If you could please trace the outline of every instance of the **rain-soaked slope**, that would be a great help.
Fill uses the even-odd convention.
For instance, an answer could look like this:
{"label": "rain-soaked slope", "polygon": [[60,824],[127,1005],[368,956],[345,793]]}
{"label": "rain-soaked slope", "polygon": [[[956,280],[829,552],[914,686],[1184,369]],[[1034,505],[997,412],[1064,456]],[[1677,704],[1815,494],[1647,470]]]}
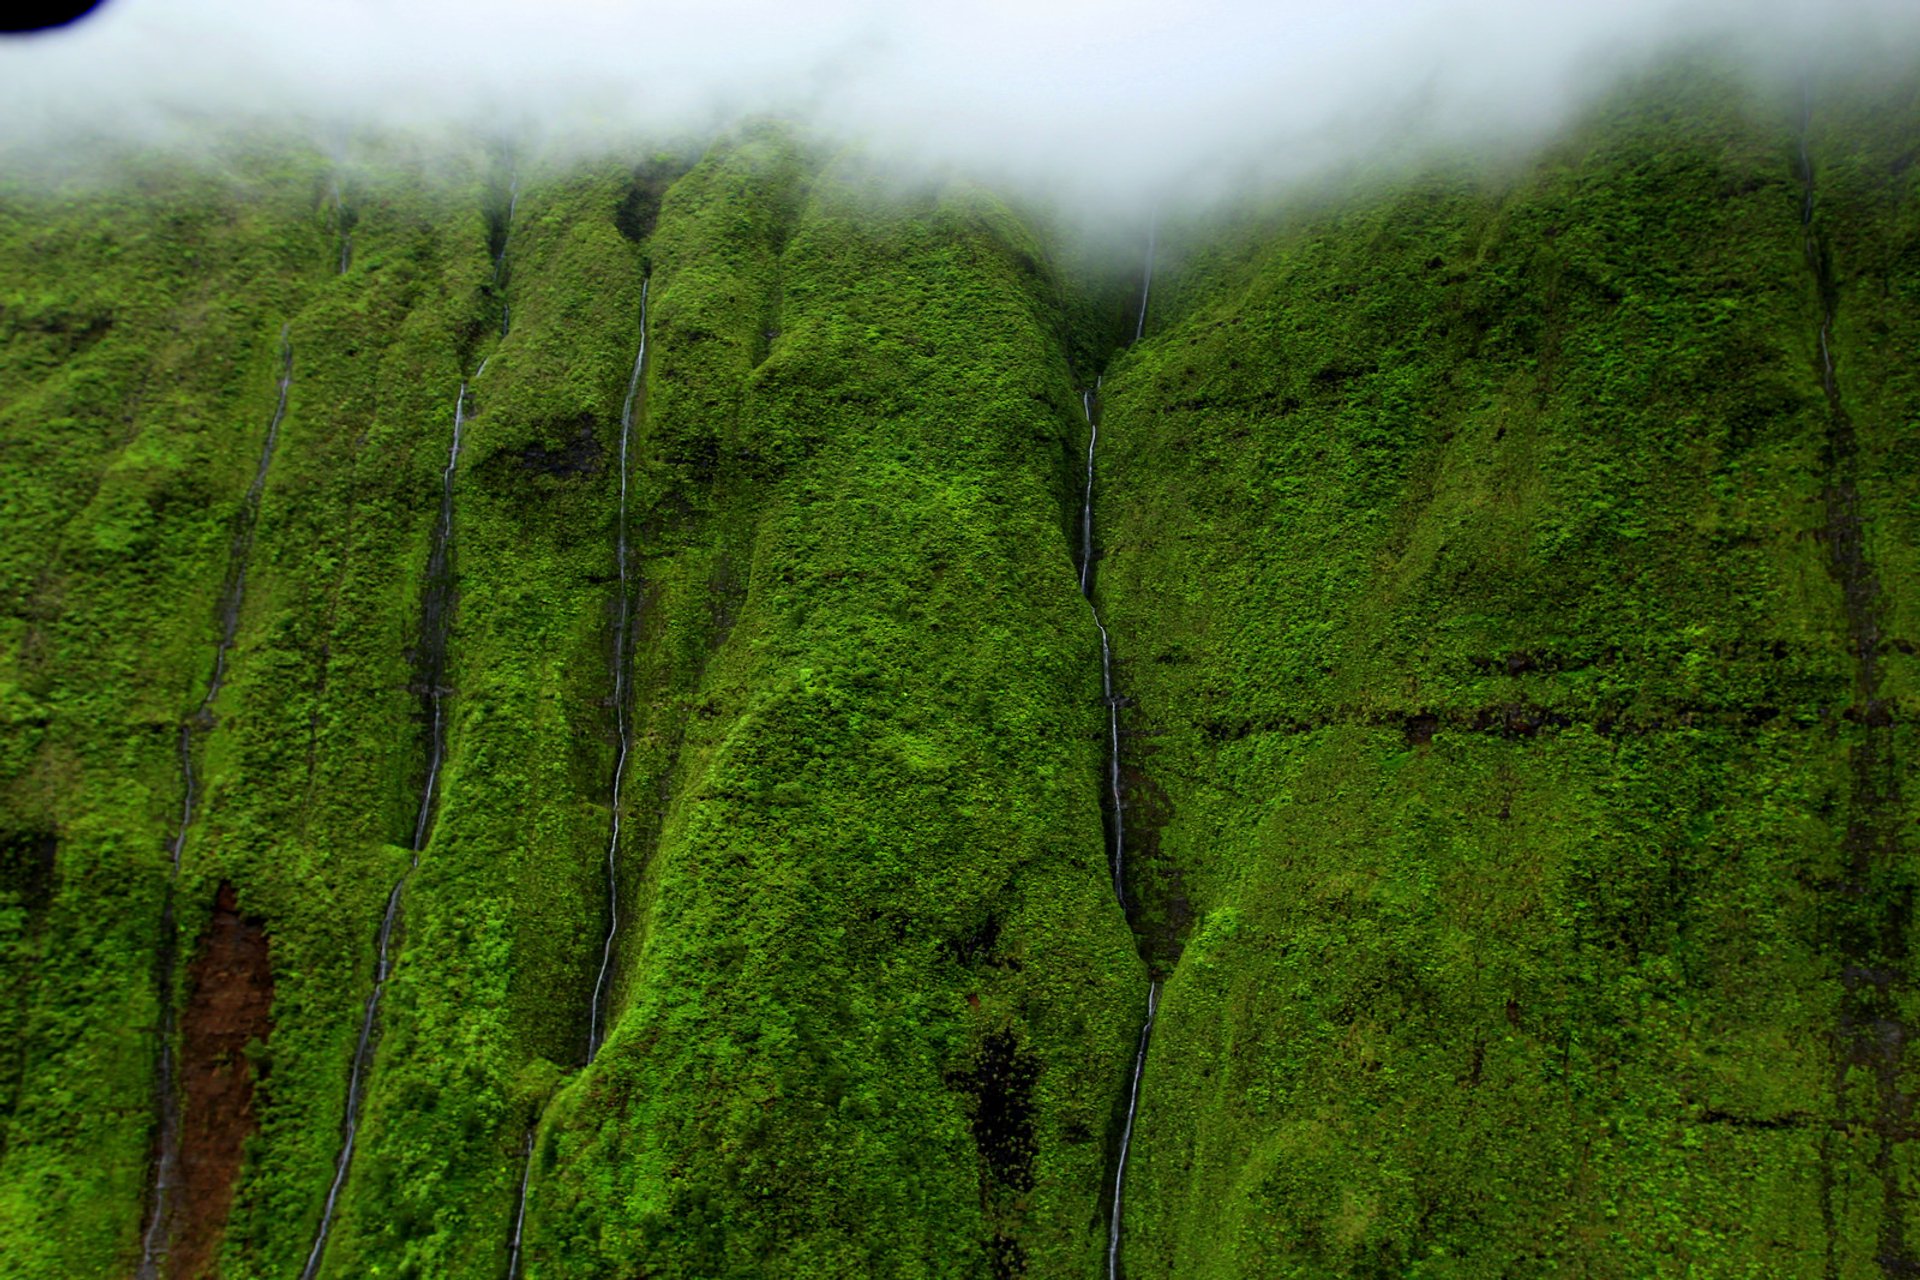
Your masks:
{"label": "rain-soaked slope", "polygon": [[554,1081],[581,1059],[604,919],[605,796],[614,756],[614,719],[607,701],[617,477],[610,462],[637,337],[641,258],[613,218],[630,183],[623,168],[607,165],[558,176],[522,170],[513,227],[512,329],[501,339],[496,325],[483,341],[498,344],[471,390],[459,482],[456,616],[449,654],[448,750],[432,837],[408,886],[403,936],[381,1013],[382,1026],[355,1159],[322,1276],[357,1276],[411,1265],[436,1276],[502,1276],[526,1130]]}
{"label": "rain-soaked slope", "polygon": [[[1911,812],[1889,782],[1910,767],[1915,380],[1900,356],[1916,347],[1911,115],[1829,117],[1816,87],[1812,121],[1818,224],[1832,246],[1840,391],[1858,433],[1852,464],[1839,457],[1817,348],[1823,308],[1803,248],[1798,102],[1751,100],[1696,68],[1623,95],[1540,161],[1503,183],[1445,174],[1356,198],[1271,239],[1242,267],[1198,264],[1165,320],[1107,373],[1102,427],[1105,615],[1123,661],[1134,891],[1171,926],[1194,919],[1160,1005],[1129,1174],[1125,1263],[1129,1276],[1904,1275],[1909,1072],[1901,1053]],[[1866,594],[1833,517],[1844,465],[1854,464]],[[1879,703],[1863,702],[1856,595],[1878,619]]]}
{"label": "rain-soaked slope", "polygon": [[[845,1275],[1091,1274],[1105,1242],[1100,1200],[1110,1118],[1131,1047],[1138,968],[1105,875],[1100,836],[1097,637],[1077,589],[1071,550],[1076,407],[1035,245],[994,199],[962,189],[900,201],[845,164],[816,175],[789,233],[675,199],[698,181],[754,205],[749,168],[779,161],[750,153],[712,158],[669,197],[655,239],[656,335],[642,486],[658,496],[639,553],[682,581],[700,539],[731,536],[712,496],[752,495],[751,539],[726,567],[729,616],[695,689],[646,883],[647,928],[625,960],[622,1008],[596,1063],[562,1097],[534,1160],[528,1274]],[[681,593],[655,635],[706,623],[707,602]]]}
{"label": "rain-soaked slope", "polygon": [[[471,235],[484,284],[484,227],[459,228],[457,183],[440,205],[415,176],[390,171],[364,190],[365,231],[352,269],[341,277],[317,196],[322,168],[292,153],[248,162],[254,181],[232,188],[160,168],[136,198],[96,187],[65,204],[22,193],[9,203],[8,278],[9,360],[35,350],[19,331],[79,312],[106,317],[93,346],[41,364],[33,392],[10,403],[8,549],[37,558],[37,578],[9,602],[9,696],[33,709],[35,730],[12,744],[0,813],[7,828],[53,835],[57,857],[7,962],[23,993],[15,1050],[24,1075],[0,1169],[0,1225],[12,1270],[24,1276],[126,1275],[137,1257],[138,1188],[147,1177],[155,1025],[151,976],[168,835],[180,816],[179,760],[168,778],[148,757],[205,690],[232,521],[254,468],[283,322],[300,362],[254,539],[248,585],[213,732],[201,748],[199,813],[182,861],[177,927],[183,1004],[224,998],[197,982],[266,979],[222,964],[188,970],[220,885],[232,884],[239,912],[265,930],[274,984],[273,1034],[245,1056],[260,1125],[239,1184],[191,1194],[193,1221],[168,1230],[229,1252],[228,1275],[250,1274],[253,1250],[297,1249],[304,1190],[324,1190],[364,956],[389,863],[381,854],[412,818],[404,637],[418,595],[404,583],[433,519],[434,450],[415,451],[433,333],[450,334],[473,297],[433,224],[454,244]],[[188,1089],[184,1129],[225,1150],[253,1121],[202,1114]],[[147,993],[127,984],[145,966]]]}
{"label": "rain-soaked slope", "polygon": [[[1097,596],[1116,660],[1131,939],[1108,880],[1100,637],[1078,581],[1088,444],[1076,388],[1137,326],[1132,297],[1062,296],[1044,250],[995,199],[960,187],[907,199],[764,128],[715,145],[704,161],[520,168],[509,274],[495,261],[512,179],[503,158],[427,184],[400,164],[248,156],[245,184],[143,170],[140,188],[0,200],[0,1266],[33,1280],[132,1274],[153,1125],[155,933],[181,799],[177,729],[206,688],[231,533],[272,411],[281,325],[299,354],[179,887],[180,1060],[233,1115],[187,1106],[183,1131],[219,1164],[177,1239],[231,1280],[299,1274],[329,1188],[386,893],[424,842],[395,933],[357,1144],[321,1275],[503,1276],[526,1171],[526,1275],[1100,1275],[1151,962],[1164,980],[1134,1118],[1119,1252],[1126,1275],[1896,1274],[1920,1236],[1905,1223],[1911,751],[1919,240],[1910,114],[1815,93],[1803,169],[1799,103],[1755,106],[1698,73],[1620,100],[1538,164],[1496,182],[1454,172],[1355,193],[1344,209],[1226,239],[1165,226],[1145,338],[1108,366],[1094,486]],[[581,1071],[607,918],[621,424],[649,268],[649,348],[633,411],[629,756],[613,863],[621,901],[602,1054]],[[492,351],[463,417],[443,761],[430,837],[415,839],[432,738],[414,664],[456,387]],[[342,263],[336,181],[351,192],[352,254]]]}
{"label": "rain-soaked slope", "polygon": [[[21,1276],[132,1273],[150,1148],[158,1011],[154,998],[162,901],[172,865],[167,843],[181,815],[180,725],[204,694],[220,631],[219,604],[233,525],[259,458],[261,430],[275,408],[281,325],[305,293],[304,172],[285,160],[241,186],[155,171],[113,193],[85,189],[67,199],[9,191],[3,221],[6,406],[0,410],[0,466],[6,471],[1,616],[0,839],[31,849],[37,864],[23,915],[9,912],[0,950],[5,982],[4,1153],[0,1155],[0,1227],[10,1269]],[[179,898],[180,948],[199,935],[213,896]]]}

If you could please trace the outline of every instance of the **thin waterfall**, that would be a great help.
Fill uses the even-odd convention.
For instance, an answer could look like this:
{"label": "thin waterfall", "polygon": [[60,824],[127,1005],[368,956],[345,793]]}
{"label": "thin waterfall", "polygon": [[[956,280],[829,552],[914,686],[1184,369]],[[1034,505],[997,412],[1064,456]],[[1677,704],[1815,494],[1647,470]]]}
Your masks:
{"label": "thin waterfall", "polygon": [[523,1169],[510,1244],[507,1280],[518,1280],[521,1266],[525,1219],[535,1140],[535,1127],[529,1127],[525,1137],[523,1153]]}
{"label": "thin waterfall", "polygon": [[1126,1115],[1118,1161],[1113,1184],[1113,1200],[1110,1221],[1107,1260],[1107,1280],[1119,1280],[1119,1256],[1125,1175],[1131,1138],[1137,1114],[1140,1087],[1160,993],[1160,982],[1156,979],[1150,983],[1146,1016],[1139,1038],[1131,1078]]}
{"label": "thin waterfall", "polygon": [[[403,892],[412,873],[418,868],[436,810],[436,792],[446,746],[444,706],[448,690],[445,668],[452,588],[451,561],[454,483],[461,449],[468,384],[462,380],[457,396],[449,454],[443,470],[440,512],[430,548],[425,601],[422,616],[422,652],[428,720],[428,768],[414,825],[409,865],[390,889],[377,935],[375,982],[365,1001],[349,1079],[341,1144],[316,1235],[301,1273],[301,1280],[313,1280],[320,1268],[355,1151],[366,1082],[378,1036],[378,1012],[393,966],[393,942],[401,916]],[[486,370],[484,360],[474,378]]]}
{"label": "thin waterfall", "polygon": [[[508,241],[514,216],[517,209],[518,182],[517,173],[511,178],[509,205],[504,223],[501,228],[500,246],[495,256],[492,284],[495,292],[501,292],[505,281]],[[502,308],[499,335],[503,340],[507,335],[510,323],[510,303],[502,292]]]}
{"label": "thin waterfall", "polygon": [[194,731],[210,732],[215,723],[212,709],[223,687],[241,613],[248,566],[266,480],[286,411],[291,381],[293,354],[285,325],[281,332],[281,365],[276,404],[267,429],[265,441],[234,532],[220,608],[221,627],[213,668],[202,699],[181,725],[177,741],[184,794],[179,819],[169,845],[169,874],[163,896],[156,978],[160,1009],[158,1061],[156,1067],[156,1133],[152,1183],[136,1280],[157,1280],[167,1252],[172,1200],[178,1178],[181,1117],[176,1088],[174,1044],[178,1024],[173,992],[177,956],[175,895],[185,842],[196,815],[199,781],[193,758]]}
{"label": "thin waterfall", "polygon": [[1103,698],[1107,708],[1109,724],[1109,744],[1107,768],[1108,800],[1112,817],[1112,843],[1110,869],[1116,901],[1125,909],[1124,871],[1125,837],[1122,803],[1118,715],[1120,702],[1115,688],[1110,637],[1091,594],[1091,572],[1094,554],[1092,517],[1098,428],[1094,405],[1096,390],[1082,392],[1083,415],[1089,428],[1089,438],[1082,518],[1083,540],[1079,587],[1089,604],[1101,643]]}
{"label": "thin waterfall", "polygon": [[[1089,433],[1081,526],[1082,538],[1080,586],[1100,635],[1103,696],[1108,714],[1107,802],[1112,816],[1111,873],[1115,897],[1124,912],[1129,908],[1125,890],[1125,822],[1121,774],[1119,720],[1120,699],[1115,682],[1111,639],[1092,594],[1092,567],[1095,556],[1093,513],[1098,433],[1096,399],[1100,384],[1097,379],[1095,389],[1082,392],[1082,407]],[[1162,984],[1157,977],[1150,981],[1147,1009],[1131,1073],[1124,1126],[1113,1181],[1106,1270],[1108,1280],[1120,1280],[1119,1256],[1123,1221],[1124,1185],[1147,1054]],[[1151,221],[1134,341],[1142,338],[1150,299],[1157,225]]]}
{"label": "thin waterfall", "polygon": [[639,316],[640,338],[621,414],[619,497],[616,543],[618,594],[614,655],[613,694],[618,744],[611,788],[611,823],[606,855],[609,913],[601,963],[590,1003],[590,1026],[586,1058],[590,1063],[603,1040],[602,1013],[619,925],[617,859],[622,827],[622,795],[625,770],[631,746],[628,700],[627,644],[632,614],[628,546],[628,470],[634,407],[642,381],[647,345],[647,303],[650,280],[643,279]]}
{"label": "thin waterfall", "polygon": [[[438,780],[445,754],[445,702],[449,691],[446,667],[452,604],[451,560],[453,543],[454,485],[462,444],[467,383],[463,382],[459,390],[449,451],[443,471],[440,511],[428,559],[425,597],[422,614],[422,667],[428,726],[428,767],[410,846],[416,854],[425,847],[436,805]],[[474,376],[476,380],[487,368],[484,360]]]}
{"label": "thin waterfall", "polygon": [[1143,336],[1152,282],[1157,232],[1157,214],[1150,218],[1147,250],[1141,295],[1135,332],[1133,340],[1136,344]]}
{"label": "thin waterfall", "polygon": [[[641,391],[647,351],[649,278],[643,278],[639,318],[639,342],[621,413],[619,499],[616,533],[618,588],[614,652],[613,691],[618,744],[611,786],[611,817],[606,856],[608,920],[601,961],[590,1003],[590,1024],[585,1063],[590,1065],[604,1040],[603,1019],[619,925],[617,859],[622,830],[622,799],[625,769],[631,749],[627,644],[632,622],[628,519],[629,460],[635,406]],[[530,1196],[530,1181],[537,1125],[529,1127],[524,1143],[523,1164],[509,1252],[507,1280],[518,1280],[522,1263],[525,1220]]]}

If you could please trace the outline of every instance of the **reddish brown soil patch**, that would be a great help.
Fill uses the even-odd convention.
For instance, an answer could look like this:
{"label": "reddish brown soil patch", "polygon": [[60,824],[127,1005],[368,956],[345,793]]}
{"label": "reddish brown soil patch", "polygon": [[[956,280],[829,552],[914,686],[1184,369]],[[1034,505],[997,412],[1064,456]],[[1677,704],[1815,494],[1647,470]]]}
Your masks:
{"label": "reddish brown soil patch", "polygon": [[260,922],[240,915],[233,885],[221,883],[214,910],[189,971],[189,1002],[183,1019],[181,1084],[184,1102],[180,1190],[170,1271],[175,1280],[196,1280],[216,1274],[215,1252],[226,1223],[245,1142],[257,1124],[253,1103],[256,1067],[245,1051],[250,1042],[268,1040],[273,990],[268,940]]}

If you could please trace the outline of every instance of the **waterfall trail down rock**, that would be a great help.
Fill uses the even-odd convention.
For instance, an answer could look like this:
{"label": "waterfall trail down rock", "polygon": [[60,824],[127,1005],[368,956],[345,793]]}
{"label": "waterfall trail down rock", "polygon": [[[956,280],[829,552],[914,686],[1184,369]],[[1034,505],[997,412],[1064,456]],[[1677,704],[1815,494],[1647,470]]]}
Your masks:
{"label": "waterfall trail down rock", "polygon": [[535,1130],[530,1127],[525,1138],[523,1154],[523,1165],[510,1244],[507,1280],[519,1280],[523,1247],[525,1218],[528,1201],[528,1191],[533,1160]]}
{"label": "waterfall trail down rock", "polygon": [[[425,847],[436,810],[436,791],[446,746],[444,703],[447,694],[445,664],[452,601],[451,560],[454,484],[462,444],[468,381],[460,382],[447,461],[443,469],[441,505],[429,556],[420,656],[428,718],[428,766],[413,832],[409,865],[390,889],[377,935],[375,980],[364,1007],[350,1072],[341,1144],[315,1238],[301,1273],[301,1280],[313,1280],[320,1268],[355,1151],[367,1077],[378,1038],[378,1013],[393,966],[393,941],[400,920],[403,893]],[[476,381],[487,365],[485,360],[474,375]]]}
{"label": "waterfall trail down rock", "polygon": [[1115,898],[1124,911],[1127,905],[1124,884],[1125,831],[1122,810],[1119,731],[1119,700],[1115,688],[1110,637],[1091,594],[1091,572],[1094,555],[1092,518],[1098,426],[1094,408],[1095,390],[1082,392],[1083,415],[1089,428],[1089,438],[1082,519],[1083,540],[1080,585],[1083,595],[1088,601],[1101,642],[1103,698],[1108,711],[1109,733],[1107,802],[1112,820],[1110,867]]}
{"label": "waterfall trail down rock", "polygon": [[[632,622],[628,518],[629,462],[635,406],[641,395],[647,352],[649,279],[643,279],[640,302],[638,347],[621,412],[619,499],[616,538],[618,583],[614,653],[613,693],[618,744],[611,788],[611,815],[606,857],[608,895],[608,925],[590,1005],[589,1035],[583,1068],[591,1064],[604,1040],[603,1019],[619,925],[618,896],[618,852],[622,829],[621,809],[625,770],[631,748],[631,726],[628,711],[627,643]],[[522,1264],[525,1221],[530,1198],[532,1164],[538,1125],[537,1119],[525,1136],[522,1171],[509,1246],[507,1280],[518,1280]]]}
{"label": "waterfall trail down rock", "polygon": [[1153,270],[1157,237],[1157,217],[1150,221],[1142,290],[1133,342],[1137,343],[1144,336],[1144,327],[1147,316],[1153,277]]}
{"label": "waterfall trail down rock", "polygon": [[156,1116],[152,1179],[136,1280],[157,1280],[167,1257],[173,1197],[178,1185],[181,1129],[174,1042],[179,1024],[173,993],[177,956],[177,912],[175,899],[184,846],[196,814],[199,780],[192,756],[196,728],[204,735],[214,727],[213,707],[223,687],[238,628],[251,552],[266,480],[286,412],[292,375],[293,351],[284,325],[281,332],[281,366],[276,403],[252,480],[244,498],[232,540],[220,608],[221,627],[213,668],[203,698],[181,725],[179,739],[183,797],[179,820],[169,846],[169,872],[163,898],[155,979],[160,1010],[158,1058],[155,1076]]}
{"label": "waterfall trail down rock", "polygon": [[[1103,696],[1108,714],[1107,802],[1112,824],[1110,866],[1115,899],[1125,914],[1130,910],[1125,888],[1125,818],[1120,751],[1119,710],[1122,702],[1116,687],[1111,639],[1092,592],[1094,559],[1093,512],[1098,437],[1096,398],[1102,381],[1098,378],[1094,389],[1082,392],[1082,409],[1089,431],[1082,522],[1081,592],[1088,603],[1100,636]],[[1107,1280],[1119,1280],[1125,1177],[1148,1047],[1161,989],[1161,978],[1150,980],[1147,1009],[1131,1073],[1125,1116],[1113,1178],[1106,1267]],[[1143,335],[1151,291],[1157,227],[1151,222],[1134,340],[1136,344]]]}
{"label": "waterfall trail down rock", "polygon": [[1136,1119],[1141,1081],[1160,995],[1161,983],[1156,979],[1150,983],[1146,1015],[1139,1038],[1130,1083],[1127,1107],[1118,1163],[1112,1189],[1113,1205],[1110,1220],[1107,1257],[1107,1280],[1119,1280],[1119,1255],[1125,1175],[1130,1142]]}
{"label": "waterfall trail down rock", "polygon": [[507,335],[510,325],[510,303],[503,293],[507,263],[507,248],[518,199],[518,181],[516,173],[511,181],[509,203],[505,219],[502,225],[499,248],[495,256],[492,286],[496,292],[502,292],[501,315],[499,335],[503,340]]}
{"label": "waterfall trail down rock", "polygon": [[631,729],[628,707],[627,643],[632,622],[628,519],[629,458],[635,402],[641,386],[647,349],[647,302],[649,281],[643,281],[640,306],[640,339],[621,414],[619,503],[616,542],[618,589],[614,653],[613,698],[618,743],[611,787],[611,821],[606,857],[609,915],[601,961],[590,1003],[590,1025],[586,1057],[590,1064],[604,1039],[603,1014],[619,926],[617,863],[622,826],[621,808],[625,771],[631,748]]}

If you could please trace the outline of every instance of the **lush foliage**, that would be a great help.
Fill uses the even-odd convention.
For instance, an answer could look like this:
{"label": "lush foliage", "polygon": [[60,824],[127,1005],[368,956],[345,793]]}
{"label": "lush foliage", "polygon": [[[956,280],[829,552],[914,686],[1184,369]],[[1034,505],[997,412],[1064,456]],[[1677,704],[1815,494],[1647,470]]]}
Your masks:
{"label": "lush foliage", "polygon": [[[1878,86],[1814,94],[1811,114],[1685,67],[1626,89],[1540,157],[1359,179],[1310,203],[1166,226],[1146,340],[1129,347],[1134,276],[986,190],[892,180],[774,125],[747,126],[698,155],[541,165],[495,153],[419,162],[375,147],[349,170],[280,143],[236,145],[212,164],[126,160],[114,182],[10,180],[0,196],[0,1251],[28,1280],[128,1274],[147,1197],[156,1056],[164,901],[191,956],[223,883],[271,938],[273,1029],[243,1055],[259,1085],[232,1204],[208,1202],[226,1278],[297,1275],[321,1219],[384,902],[407,877],[357,1148],[323,1275],[500,1277],[527,1168],[526,1276],[1100,1275],[1124,1097],[1150,971],[1167,981],[1132,1147],[1124,1255],[1130,1276],[1875,1275],[1909,1260],[1910,983],[1914,575],[1920,571],[1920,234],[1910,97]],[[637,605],[609,1041],[587,1063],[587,1011],[606,931],[620,417],[639,341],[648,338],[627,478]],[[1074,570],[1086,439],[1078,394],[1102,373],[1095,591],[1121,663],[1131,911],[1113,902],[1104,850],[1099,643]],[[429,544],[461,385],[469,386],[455,490],[448,752],[430,839],[407,875],[428,756],[421,653]],[[244,564],[232,539],[275,402],[283,330],[294,357],[288,408]],[[246,584],[224,687],[203,718],[224,583]],[[201,787],[176,879],[167,849],[182,815],[181,728]]]}

